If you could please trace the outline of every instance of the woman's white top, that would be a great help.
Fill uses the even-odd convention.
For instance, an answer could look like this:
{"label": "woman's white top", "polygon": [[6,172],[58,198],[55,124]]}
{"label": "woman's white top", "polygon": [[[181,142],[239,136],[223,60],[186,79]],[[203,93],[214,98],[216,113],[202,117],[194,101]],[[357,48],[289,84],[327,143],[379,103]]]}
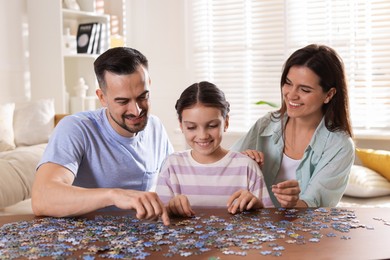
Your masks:
{"label": "woman's white top", "polygon": [[287,180],[291,180],[296,179],[296,170],[299,165],[301,161],[302,160],[296,160],[289,157],[284,153],[283,152],[283,157],[282,159],[281,166],[277,175],[277,177],[275,183],[276,184]]}

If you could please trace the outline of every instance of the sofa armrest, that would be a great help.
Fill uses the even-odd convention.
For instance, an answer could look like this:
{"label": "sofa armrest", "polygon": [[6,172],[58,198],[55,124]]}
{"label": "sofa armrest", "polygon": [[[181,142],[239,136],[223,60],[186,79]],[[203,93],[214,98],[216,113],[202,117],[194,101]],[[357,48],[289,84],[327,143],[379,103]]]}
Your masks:
{"label": "sofa armrest", "polygon": [[56,126],[62,118],[63,118],[68,115],[70,114],[55,114],[54,119],[54,126]]}

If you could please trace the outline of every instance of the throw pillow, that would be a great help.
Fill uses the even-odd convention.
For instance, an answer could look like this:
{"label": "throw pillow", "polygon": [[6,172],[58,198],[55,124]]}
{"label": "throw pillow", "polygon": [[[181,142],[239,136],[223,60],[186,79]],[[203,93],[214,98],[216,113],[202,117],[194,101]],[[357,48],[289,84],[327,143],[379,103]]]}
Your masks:
{"label": "throw pillow", "polygon": [[349,196],[356,197],[366,198],[390,195],[390,182],[388,181],[382,176],[376,172],[366,167],[358,165],[353,165],[350,174],[348,184],[346,190],[344,194]]}
{"label": "throw pillow", "polygon": [[27,146],[39,144],[48,142],[49,137],[53,129],[54,125],[54,117],[55,113],[54,106],[54,99],[44,99],[42,100],[32,101],[19,104],[16,105],[14,119],[14,126],[15,142],[16,146]]}
{"label": "throw pillow", "polygon": [[390,181],[390,151],[380,150],[366,149],[362,149],[358,148],[360,149],[356,149],[356,152],[358,157],[362,163],[362,165],[371,169],[377,172]]}
{"label": "throw pillow", "polygon": [[3,151],[11,150],[15,148],[14,138],[13,123],[14,112],[15,104],[13,103],[8,103],[0,105],[0,152]]}

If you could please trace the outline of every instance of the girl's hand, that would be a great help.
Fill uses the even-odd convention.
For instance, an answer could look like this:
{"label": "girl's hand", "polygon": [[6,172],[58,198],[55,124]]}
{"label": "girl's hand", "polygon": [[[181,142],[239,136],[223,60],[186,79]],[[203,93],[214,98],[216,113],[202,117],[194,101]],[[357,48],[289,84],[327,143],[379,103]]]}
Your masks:
{"label": "girl's hand", "polygon": [[169,201],[168,205],[166,207],[169,214],[172,215],[190,217],[195,215],[195,213],[191,208],[188,198],[184,195],[177,195]]}
{"label": "girl's hand", "polygon": [[252,159],[256,161],[259,165],[260,167],[263,166],[264,162],[264,154],[261,152],[256,150],[252,150],[248,149],[249,150],[242,151],[241,153],[248,156]]}
{"label": "girl's hand", "polygon": [[236,214],[238,210],[240,212],[247,210],[261,208],[263,207],[262,202],[255,196],[250,192],[247,190],[239,190],[234,193],[229,199],[227,203],[228,211],[228,212],[232,214]]}
{"label": "girl's hand", "polygon": [[296,206],[301,207],[305,205],[308,206],[304,202],[299,200],[300,189],[298,181],[294,180],[286,180],[288,181],[281,182],[277,184],[272,186],[272,191],[277,199],[281,205],[281,207],[291,208]]}

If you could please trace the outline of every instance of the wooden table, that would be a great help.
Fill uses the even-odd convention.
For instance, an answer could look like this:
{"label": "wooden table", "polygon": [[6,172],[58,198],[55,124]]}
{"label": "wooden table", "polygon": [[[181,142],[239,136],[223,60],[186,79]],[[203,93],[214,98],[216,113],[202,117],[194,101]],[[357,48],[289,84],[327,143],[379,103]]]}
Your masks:
{"label": "wooden table", "polygon": [[[124,230],[131,236],[132,232],[143,232],[143,234],[137,233],[133,239],[140,239],[131,243],[122,239],[122,243],[137,244],[142,244],[141,248],[149,254],[145,259],[317,259],[390,259],[390,208],[322,208],[320,209],[302,209],[296,210],[266,209],[234,216],[227,213],[225,209],[196,209],[197,218],[186,219],[182,218],[172,219],[170,227],[163,227],[161,222],[138,221],[133,216],[133,212],[97,212],[85,215],[80,218],[70,219],[79,223],[67,231],[68,244],[72,244],[71,235],[77,233],[77,229],[82,227],[82,220],[92,220],[99,216],[103,216],[102,220],[116,216],[114,220],[110,220],[110,224],[102,228],[111,236],[107,241],[87,242],[88,249],[83,249],[72,252],[72,257],[82,257],[93,245],[106,246],[107,251],[100,251],[94,255],[94,259],[102,259],[100,254],[110,252],[111,248],[109,243],[115,239],[115,232],[125,219],[134,221],[134,229],[131,223]],[[36,227],[39,223],[53,218],[38,218],[31,215],[0,216],[0,236],[0,259],[4,259],[4,253],[7,248],[4,238],[10,235],[1,232],[11,227],[25,231],[28,225]],[[191,238],[194,248],[174,248],[179,244]],[[156,241],[168,241],[170,238],[173,244],[168,245],[163,243],[157,247]],[[51,232],[57,237],[63,234],[54,228]],[[37,241],[46,236],[43,232],[33,240]],[[172,253],[172,245],[174,250],[180,250],[187,253]],[[211,251],[200,252],[200,248],[207,248]],[[94,222],[90,222],[85,227],[89,226],[93,229]],[[270,238],[274,237],[273,241],[261,241]],[[18,235],[22,239],[26,234],[22,233]],[[28,245],[35,242],[29,241],[22,246]],[[348,232],[343,232],[342,228],[347,228]],[[163,234],[157,234],[163,229]],[[264,231],[256,230],[257,227]],[[208,247],[203,243],[209,243]],[[180,229],[180,234],[176,233]],[[4,225],[8,223],[13,225]],[[88,234],[92,236],[97,234]]]}

